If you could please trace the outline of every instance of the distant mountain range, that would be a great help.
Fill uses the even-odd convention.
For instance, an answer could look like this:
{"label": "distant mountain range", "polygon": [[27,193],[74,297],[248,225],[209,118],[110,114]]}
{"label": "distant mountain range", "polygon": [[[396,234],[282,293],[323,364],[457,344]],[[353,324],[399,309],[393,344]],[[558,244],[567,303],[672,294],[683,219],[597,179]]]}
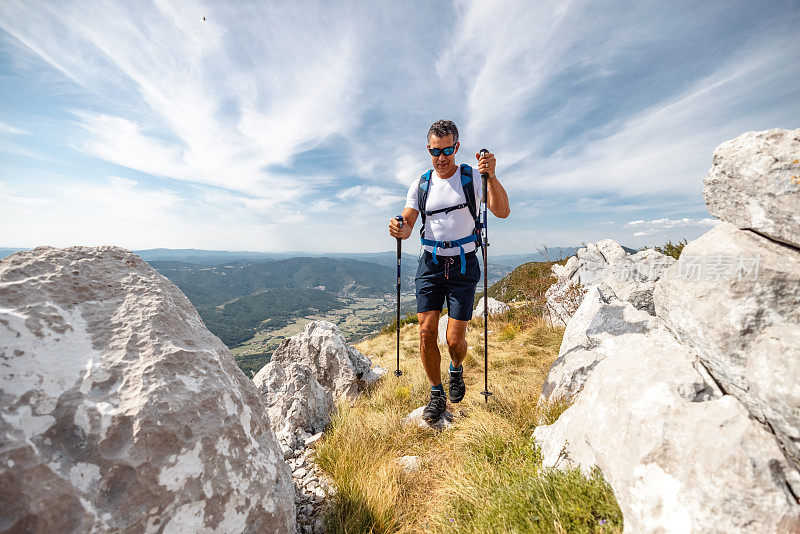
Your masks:
{"label": "distant mountain range", "polygon": [[[391,251],[372,253],[328,253],[282,252],[220,251],[196,249],[177,249],[158,248],[132,251],[147,261],[169,261],[205,265],[218,265],[229,263],[261,262],[299,257],[323,257],[351,259],[391,266],[396,265],[396,251]],[[540,252],[521,254],[512,254],[492,255],[490,246],[490,264],[504,265],[513,268],[527,262],[550,260],[554,261],[574,255],[578,247],[553,247],[547,249],[547,254]],[[20,250],[30,250],[25,248],[0,247],[0,259]],[[417,256],[405,253],[401,261],[406,265],[416,265]],[[637,250],[623,246],[630,254]]]}

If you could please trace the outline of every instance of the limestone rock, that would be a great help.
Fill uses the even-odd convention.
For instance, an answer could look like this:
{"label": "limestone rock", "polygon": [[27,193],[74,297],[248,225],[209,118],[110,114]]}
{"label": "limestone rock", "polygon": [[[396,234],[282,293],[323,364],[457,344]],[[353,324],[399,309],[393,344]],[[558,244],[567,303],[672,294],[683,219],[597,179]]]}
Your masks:
{"label": "limestone rock", "polygon": [[295,529],[292,483],[257,390],[236,365],[225,345],[208,331],[193,306],[179,289],[137,256],[119,247],[41,247],[0,260],[0,477],[1,526],[3,531],[74,532],[172,532],[229,531],[291,532]]}
{"label": "limestone rock", "polygon": [[394,461],[402,471],[408,473],[412,473],[418,471],[421,467],[421,460],[419,456],[407,455],[395,459]]}
{"label": "limestone rock", "polygon": [[615,337],[628,333],[640,333],[646,331],[653,319],[647,313],[626,305],[618,299],[609,286],[602,283],[591,286],[580,306],[566,327],[558,357],[551,367],[544,383],[541,400],[549,400],[553,398],[570,399],[578,393],[594,367],[615,349]]}
{"label": "limestone rock", "polygon": [[[753,232],[738,229],[727,223],[722,223],[685,247],[678,262],[657,286],[654,295],[657,314],[683,344],[695,350],[714,378],[726,392],[738,398],[753,416],[771,427],[796,468],[800,467],[800,340],[800,252],[769,240]],[[800,495],[800,485],[795,491]]]}
{"label": "limestone rock", "polygon": [[429,423],[422,418],[422,416],[425,406],[421,406],[410,413],[406,418],[406,424],[414,425],[423,428],[437,430],[443,430],[451,427],[454,419],[453,415],[449,411],[445,410],[440,417],[439,420],[433,423]]}
{"label": "limestone rock", "polygon": [[269,420],[278,440],[284,448],[296,449],[303,445],[307,434],[315,434],[323,431],[330,422],[330,418],[334,408],[333,396],[319,384],[312,369],[304,363],[294,362],[284,365],[271,360],[256,374],[253,381],[267,404]]}
{"label": "limestone rock", "polygon": [[318,445],[321,440],[323,436],[323,432],[318,432],[310,437],[305,439],[304,444],[306,448],[313,449]]}
{"label": "limestone rock", "polygon": [[[571,405],[553,425],[537,427],[533,435],[542,449],[545,465],[567,466],[576,464],[586,471],[597,465],[611,485],[623,513],[626,529],[635,532],[789,532],[800,528],[800,509],[789,488],[795,474],[770,433],[750,416],[735,398],[720,391],[691,350],[681,345],[659,320],[621,300],[601,286],[590,291],[569,325],[574,352],[566,351],[560,359],[564,377],[549,390],[549,398],[561,394],[580,382],[582,386]],[[577,355],[585,363],[571,368],[581,377],[569,381],[569,361]]]}
{"label": "limestone rock", "polygon": [[343,396],[349,399],[354,399],[361,389],[377,381],[387,371],[379,367],[372,368],[372,360],[348,344],[337,326],[327,321],[312,321],[305,327],[304,331],[283,341],[273,354],[270,361],[284,366],[294,362],[303,363],[312,369],[319,384],[336,398]]}
{"label": "limestone rock", "polygon": [[772,129],[758,132],[748,132],[719,146],[714,153],[713,165],[704,181],[703,193],[710,213],[715,216],[740,228],[752,229],[773,239],[800,247],[800,129],[792,130]]}
{"label": "limestone rock", "polygon": [[446,335],[449,318],[450,317],[446,314],[440,317],[438,325],[438,342],[446,345]]}
{"label": "limestone rock", "polygon": [[[488,315],[492,316],[504,314],[510,310],[509,305],[503,302],[497,300],[489,296],[488,301]],[[487,300],[483,297],[482,297],[475,308],[473,313],[473,317],[483,317],[484,311],[484,304]]]}
{"label": "limestone rock", "polygon": [[655,283],[661,275],[675,260],[650,248],[631,255],[626,254],[624,249],[612,239],[606,239],[582,248],[562,266],[557,264],[553,265],[552,272],[558,278],[546,293],[547,303],[546,307],[550,320],[553,324],[566,325],[583,300],[585,292],[597,284],[604,283],[622,300],[630,302],[638,309],[654,314],[652,294]]}

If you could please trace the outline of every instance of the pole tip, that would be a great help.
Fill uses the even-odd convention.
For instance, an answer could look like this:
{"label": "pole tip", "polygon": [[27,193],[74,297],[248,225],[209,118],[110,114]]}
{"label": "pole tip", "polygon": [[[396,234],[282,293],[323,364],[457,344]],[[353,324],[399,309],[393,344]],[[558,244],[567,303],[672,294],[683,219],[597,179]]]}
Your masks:
{"label": "pole tip", "polygon": [[396,377],[399,377],[404,373],[398,369],[394,373]]}

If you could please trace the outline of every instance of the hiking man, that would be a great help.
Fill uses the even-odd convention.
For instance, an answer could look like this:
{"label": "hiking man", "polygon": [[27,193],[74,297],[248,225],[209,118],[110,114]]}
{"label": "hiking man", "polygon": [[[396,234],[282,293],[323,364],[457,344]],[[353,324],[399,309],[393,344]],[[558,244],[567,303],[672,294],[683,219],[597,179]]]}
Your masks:
{"label": "hiking man", "polygon": [[451,359],[448,390],[451,402],[459,403],[465,395],[462,362],[466,356],[467,346],[465,336],[467,323],[472,317],[475,289],[481,275],[477,253],[479,226],[477,220],[482,193],[481,173],[488,174],[488,208],[498,218],[507,218],[510,213],[508,196],[495,174],[496,161],[493,154],[475,155],[478,160],[477,170],[466,164],[456,165],[455,158],[460,146],[457,127],[452,121],[439,120],[430,127],[427,138],[433,169],[411,182],[402,214],[403,223],[395,219],[389,221],[389,234],[396,238],[407,239],[411,234],[418,216],[422,212],[421,236],[424,246],[415,279],[418,321],[420,326],[420,353],[423,366],[431,385],[431,395],[422,417],[429,422],[437,421],[447,406],[441,378],[441,358],[437,343],[439,317],[446,300],[449,318],[446,339]]}

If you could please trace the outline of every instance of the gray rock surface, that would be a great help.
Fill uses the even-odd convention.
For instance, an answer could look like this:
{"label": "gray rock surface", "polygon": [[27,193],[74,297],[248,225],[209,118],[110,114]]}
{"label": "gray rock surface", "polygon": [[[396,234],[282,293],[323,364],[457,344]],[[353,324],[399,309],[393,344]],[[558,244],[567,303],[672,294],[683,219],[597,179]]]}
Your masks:
{"label": "gray rock surface", "polygon": [[258,372],[253,380],[268,405],[269,420],[280,442],[283,455],[292,471],[295,493],[297,533],[324,533],[324,517],[327,501],[334,492],[332,484],[316,466],[313,453],[331,419],[335,409],[335,400],[352,401],[367,386],[378,380],[387,370],[377,366],[373,367],[370,359],[348,344],[339,329],[332,323],[325,321],[311,321],[302,332],[284,341],[273,354],[271,361]]}
{"label": "gray rock surface", "polygon": [[38,248],[0,260],[0,507],[3,511],[0,530],[50,532],[177,532],[226,531],[293,532],[294,508],[290,475],[266,418],[266,408],[252,382],[238,369],[228,349],[206,328],[193,306],[178,288],[135,255],[118,247]]}
{"label": "gray rock surface", "polygon": [[[510,309],[509,305],[493,298],[489,296],[488,301],[488,315],[491,316],[500,315],[509,311]],[[473,312],[473,317],[482,317],[484,313],[484,304],[487,300],[482,297],[476,306]]]}
{"label": "gray rock surface", "polygon": [[626,532],[800,532],[800,292],[800,250],[784,243],[797,234],[797,189],[783,178],[797,165],[789,154],[798,146],[795,132],[772,131],[747,134],[719,147],[704,191],[711,212],[755,232],[723,222],[684,248],[677,262],[648,250],[601,265],[606,256],[588,246],[564,266],[552,268],[563,288],[570,279],[592,281],[580,306],[568,320],[560,352],[545,381],[541,402],[569,397],[574,403],[551,425],[538,427],[534,433],[548,465],[580,465],[585,470],[597,465],[611,485],[623,512]]}
{"label": "gray rock surface", "polygon": [[654,314],[652,294],[656,282],[662,274],[675,260],[650,248],[630,255],[617,243],[609,238],[595,244],[591,243],[577,251],[576,256],[570,257],[564,265],[553,264],[552,272],[557,279],[546,293],[547,300],[546,307],[551,323],[559,325],[566,325],[583,300],[584,293],[597,284],[603,283],[610,287],[620,299],[630,302],[638,309]]}
{"label": "gray rock surface", "polygon": [[413,425],[421,428],[435,430],[444,430],[449,428],[452,426],[454,418],[452,413],[446,410],[442,414],[439,420],[433,423],[429,423],[422,418],[422,416],[425,406],[421,406],[411,412],[406,418],[406,424]]}
{"label": "gray rock surface", "polygon": [[268,406],[268,418],[277,438],[283,448],[297,449],[304,444],[308,436],[322,432],[329,423],[334,409],[334,400],[330,391],[326,391],[317,380],[313,370],[306,364],[295,362],[286,364],[270,361],[252,379]]}
{"label": "gray rock surface", "polygon": [[296,532],[301,533],[321,534],[325,532],[324,523],[324,518],[326,511],[326,502],[336,493],[332,483],[328,478],[317,466],[315,453],[313,449],[300,449],[296,458],[288,459],[287,464],[291,470],[295,489],[295,501],[297,511]]}
{"label": "gray rock surface", "polygon": [[420,470],[422,464],[420,456],[407,455],[395,459],[394,461],[403,472],[408,473],[412,473]]}
{"label": "gray rock surface", "polygon": [[449,318],[450,317],[446,314],[440,317],[438,325],[438,342],[446,345],[446,335]]}
{"label": "gray rock surface", "polygon": [[356,349],[347,344],[344,337],[336,325],[326,321],[311,321],[302,332],[283,341],[272,356],[271,361],[284,366],[295,362],[304,364],[312,369],[319,384],[336,398],[343,397],[354,399],[361,389],[377,381],[387,371],[379,367],[372,368],[371,360]]}
{"label": "gray rock surface", "polygon": [[[654,295],[657,314],[667,325],[682,344],[694,350],[724,391],[739,399],[752,415],[772,429],[796,468],[800,468],[800,252],[769,240],[753,232],[738,229],[727,223],[723,223],[685,247],[677,264],[671,267],[657,287]],[[794,489],[800,496],[800,485]]]}
{"label": "gray rock surface", "polygon": [[[546,398],[576,394],[574,402],[553,425],[537,427],[533,435],[543,451],[545,465],[567,466],[579,464],[586,472],[597,465],[611,486],[623,512],[626,532],[789,532],[800,528],[800,509],[788,485],[798,477],[781,452],[773,435],[751,417],[740,402],[719,390],[691,350],[679,343],[660,320],[616,297],[609,288],[600,285],[589,292],[569,324],[562,356],[551,371]],[[577,356],[579,364],[570,363]]]}
{"label": "gray rock surface", "polygon": [[713,166],[704,181],[703,193],[710,213],[715,216],[740,228],[749,228],[779,241],[800,247],[800,129],[791,130],[773,129],[759,132],[748,132],[719,146],[714,153]]}

